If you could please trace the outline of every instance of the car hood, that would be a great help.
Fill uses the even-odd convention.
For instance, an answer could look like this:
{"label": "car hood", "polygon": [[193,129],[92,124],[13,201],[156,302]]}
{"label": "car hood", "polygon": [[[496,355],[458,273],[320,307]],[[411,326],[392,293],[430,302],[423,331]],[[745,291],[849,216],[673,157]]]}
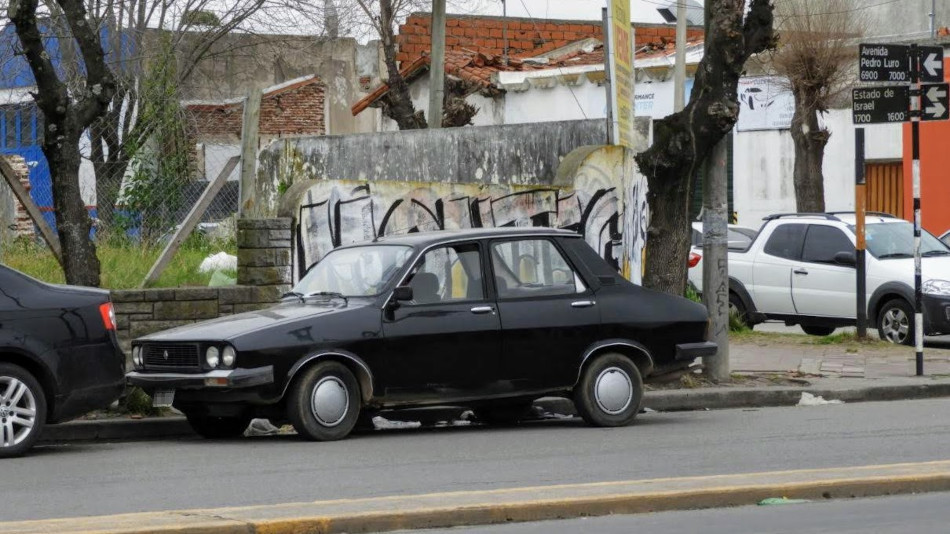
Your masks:
{"label": "car hood", "polygon": [[228,341],[240,335],[244,335],[265,329],[295,322],[301,320],[336,314],[346,314],[369,305],[369,302],[361,302],[351,299],[347,305],[335,302],[303,303],[295,301],[284,303],[265,309],[233,315],[186,325],[162,331],[138,338],[136,342]]}
{"label": "car hood", "polygon": [[[914,258],[891,258],[875,261],[880,267],[880,272],[874,274],[886,279],[904,282],[911,286],[914,286]],[[944,280],[950,280],[950,256],[934,256],[932,257],[923,257],[921,264],[922,280],[926,282],[931,279]]]}

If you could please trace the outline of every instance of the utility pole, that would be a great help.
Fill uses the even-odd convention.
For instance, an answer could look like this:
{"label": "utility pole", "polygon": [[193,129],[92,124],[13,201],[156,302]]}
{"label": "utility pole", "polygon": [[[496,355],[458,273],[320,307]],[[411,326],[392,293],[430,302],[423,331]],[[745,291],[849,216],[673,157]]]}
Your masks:
{"label": "utility pole", "polygon": [[686,38],[687,12],[685,0],[681,0],[677,2],[676,19],[676,30],[674,78],[674,112],[680,112],[685,106],[685,80],[686,76],[685,53]]}
{"label": "utility pole", "polygon": [[857,335],[859,339],[866,339],[868,322],[867,311],[866,278],[866,233],[865,229],[866,215],[866,201],[865,152],[865,130],[862,126],[855,129],[855,211],[856,223],[855,227],[856,239],[855,252],[856,274],[856,299]]}
{"label": "utility pole", "polygon": [[729,350],[729,312],[727,222],[728,200],[727,201],[728,151],[727,139],[723,138],[715,146],[707,159],[707,171],[703,184],[703,303],[707,308],[709,316],[707,339],[716,343],[718,347],[717,355],[703,357],[704,373],[711,381],[718,382],[728,380],[730,375]]}
{"label": "utility pole", "polygon": [[433,0],[432,6],[431,49],[430,82],[429,91],[428,128],[441,128],[443,112],[444,90],[445,44],[445,34],[446,0]]}

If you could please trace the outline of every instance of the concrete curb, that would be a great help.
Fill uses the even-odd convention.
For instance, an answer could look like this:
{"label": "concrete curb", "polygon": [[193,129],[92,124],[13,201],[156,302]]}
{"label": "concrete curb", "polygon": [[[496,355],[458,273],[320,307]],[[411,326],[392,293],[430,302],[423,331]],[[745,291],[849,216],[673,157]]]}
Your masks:
{"label": "concrete curb", "polygon": [[318,532],[326,534],[342,532],[357,533],[488,524],[594,516],[748,505],[770,497],[810,499],[849,498],[950,490],[950,460],[922,463],[627,481],[457,492],[199,510],[137,513],[108,516],[0,523],[0,534],[47,532],[69,533],[96,532],[122,533],[159,532],[218,534],[265,532],[272,534]]}
{"label": "concrete curb", "polygon": [[[840,387],[820,385],[801,387],[729,388],[703,388],[650,391],[645,394],[643,406],[660,412],[784,406],[796,405],[804,391],[829,400],[841,400],[848,403],[859,402],[924,399],[950,396],[950,381],[855,387]],[[184,417],[165,417],[161,418],[81,420],[46,427],[39,441],[48,442],[110,440],[128,440],[195,436]],[[397,420],[425,420],[430,423],[456,418],[463,410],[452,407],[439,407],[412,414],[410,410],[402,412]],[[547,397],[534,403],[547,412],[564,415],[577,415],[571,400],[565,398]]]}

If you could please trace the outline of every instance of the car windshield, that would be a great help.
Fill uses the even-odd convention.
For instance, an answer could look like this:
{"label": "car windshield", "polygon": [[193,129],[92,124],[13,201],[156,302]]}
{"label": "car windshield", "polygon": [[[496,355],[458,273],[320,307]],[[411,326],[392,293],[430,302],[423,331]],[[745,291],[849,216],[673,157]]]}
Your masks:
{"label": "car windshield", "polygon": [[[869,252],[878,259],[909,258],[913,257],[914,253],[913,224],[905,221],[895,222],[870,224],[866,225],[866,245]],[[950,255],[950,249],[930,233],[922,230],[921,245],[921,256],[927,256]]]}
{"label": "car windshield", "polygon": [[401,245],[368,245],[348,248],[337,249],[324,256],[298,283],[292,290],[299,296],[333,293],[349,297],[372,296],[380,294],[393,276],[409,259],[413,251],[412,247]]}

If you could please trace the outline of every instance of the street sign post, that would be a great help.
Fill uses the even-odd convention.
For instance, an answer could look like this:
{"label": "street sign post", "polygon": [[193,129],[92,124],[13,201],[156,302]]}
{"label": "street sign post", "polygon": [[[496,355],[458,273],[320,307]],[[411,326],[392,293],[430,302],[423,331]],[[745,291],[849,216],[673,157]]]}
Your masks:
{"label": "street sign post", "polygon": [[[923,320],[921,258],[921,223],[919,121],[950,120],[950,85],[944,82],[943,47],[922,47],[915,44],[903,45],[861,43],[859,47],[859,80],[868,83],[890,82],[910,85],[875,86],[856,88],[852,94],[853,123],[860,124],[911,122],[912,181],[914,220],[914,294],[914,323],[916,375],[923,375]],[[863,269],[864,198],[856,200],[856,214],[859,244],[856,248],[860,262],[857,279],[859,328],[864,309],[865,285]],[[858,128],[856,134],[856,165],[861,165],[863,169],[856,169],[856,194],[863,195],[864,128]]]}
{"label": "street sign post", "polygon": [[867,124],[904,122],[909,120],[910,100],[909,88],[905,86],[883,86],[879,87],[855,88],[852,92],[853,123],[858,124]]}

